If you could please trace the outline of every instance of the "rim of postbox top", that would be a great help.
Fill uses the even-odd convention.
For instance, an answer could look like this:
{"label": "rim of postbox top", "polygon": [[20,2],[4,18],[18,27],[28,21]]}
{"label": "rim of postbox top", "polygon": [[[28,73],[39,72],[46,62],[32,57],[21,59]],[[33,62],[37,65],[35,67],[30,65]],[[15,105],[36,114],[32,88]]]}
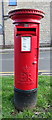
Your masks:
{"label": "rim of postbox top", "polygon": [[14,9],[16,10],[12,10],[8,13],[9,17],[10,17],[15,14],[34,14],[41,15],[43,18],[45,14],[43,11],[35,9]]}
{"label": "rim of postbox top", "polygon": [[[34,19],[35,22],[35,19],[37,19],[37,21],[43,18],[45,14],[43,11],[40,10],[37,10],[37,9],[15,9],[15,10],[12,10],[8,13],[9,18],[10,18],[16,22],[21,22],[22,18],[24,19],[24,16],[26,18],[26,21],[27,19]],[[19,21],[18,20],[19,19]],[[23,21],[22,22],[23,22]],[[25,21],[24,22],[25,22]]]}

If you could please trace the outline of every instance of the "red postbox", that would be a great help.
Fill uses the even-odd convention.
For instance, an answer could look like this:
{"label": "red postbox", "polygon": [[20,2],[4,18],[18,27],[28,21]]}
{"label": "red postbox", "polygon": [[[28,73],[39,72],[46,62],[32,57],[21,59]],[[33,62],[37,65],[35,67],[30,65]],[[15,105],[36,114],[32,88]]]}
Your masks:
{"label": "red postbox", "polygon": [[15,68],[14,73],[15,77],[14,92],[14,99],[15,105],[17,109],[22,110],[25,108],[30,108],[34,107],[36,102],[37,96],[38,80],[38,63],[39,47],[39,43],[40,27],[40,19],[44,17],[44,12],[38,10],[32,9],[17,9],[19,10],[14,10],[9,12],[9,17],[13,20],[15,25],[14,30],[14,70]]}

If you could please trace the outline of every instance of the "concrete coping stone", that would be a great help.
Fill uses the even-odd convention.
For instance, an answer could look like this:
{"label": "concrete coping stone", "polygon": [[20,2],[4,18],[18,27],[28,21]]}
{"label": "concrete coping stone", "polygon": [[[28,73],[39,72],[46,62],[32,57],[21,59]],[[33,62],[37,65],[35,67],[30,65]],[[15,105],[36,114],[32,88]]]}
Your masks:
{"label": "concrete coping stone", "polygon": [[[52,47],[42,47],[41,46],[40,51],[44,51],[42,50],[46,51],[50,50],[48,51],[52,50]],[[0,52],[8,52],[6,51],[10,52],[8,51],[14,51],[14,49],[0,49]]]}

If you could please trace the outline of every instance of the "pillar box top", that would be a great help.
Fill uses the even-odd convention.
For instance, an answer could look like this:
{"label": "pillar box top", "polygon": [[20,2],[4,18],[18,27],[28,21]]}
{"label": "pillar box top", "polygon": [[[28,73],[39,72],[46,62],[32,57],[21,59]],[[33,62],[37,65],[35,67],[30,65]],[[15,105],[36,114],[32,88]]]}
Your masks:
{"label": "pillar box top", "polygon": [[45,13],[42,11],[34,9],[15,9],[17,10],[13,10],[8,13],[9,17],[10,18],[15,22],[13,23],[25,22],[38,23],[40,23],[40,19],[42,19],[43,18]]}

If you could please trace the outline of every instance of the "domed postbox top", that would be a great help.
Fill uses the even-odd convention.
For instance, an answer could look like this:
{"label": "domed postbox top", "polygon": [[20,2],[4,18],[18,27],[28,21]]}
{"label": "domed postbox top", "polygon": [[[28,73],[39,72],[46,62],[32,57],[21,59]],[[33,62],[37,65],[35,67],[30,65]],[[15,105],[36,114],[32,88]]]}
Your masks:
{"label": "domed postbox top", "polygon": [[40,19],[44,17],[45,13],[42,11],[34,9],[15,9],[17,10],[13,10],[8,13],[9,17],[10,18],[16,22],[35,22],[35,20],[39,21]]}

